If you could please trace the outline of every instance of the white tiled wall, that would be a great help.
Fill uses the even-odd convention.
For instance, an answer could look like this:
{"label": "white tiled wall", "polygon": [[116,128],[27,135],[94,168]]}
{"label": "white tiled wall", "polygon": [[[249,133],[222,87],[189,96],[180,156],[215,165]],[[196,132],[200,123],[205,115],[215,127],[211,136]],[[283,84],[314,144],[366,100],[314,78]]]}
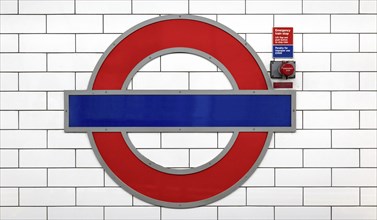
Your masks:
{"label": "white tiled wall", "polygon": [[[377,91],[377,5],[376,0],[160,0],[0,0],[0,215],[0,219],[91,219],[107,220],[114,219],[273,219],[370,220],[377,219]],[[297,133],[276,133],[264,159],[252,177],[232,194],[217,202],[204,207],[179,210],[157,207],[141,201],[118,187],[104,171],[94,155],[86,134],[63,133],[63,90],[85,90],[93,68],[102,54],[114,39],[131,27],[145,20],[167,14],[189,14],[202,16],[218,21],[239,33],[258,53],[268,69],[268,63],[271,59],[271,35],[273,26],[293,26],[295,33],[295,59],[297,63]],[[163,56],[148,63],[133,79],[129,89],[232,89],[231,85],[224,75],[210,62],[194,56],[182,54]],[[158,133],[141,134],[132,132],[129,137],[142,154],[162,165],[181,168],[199,166],[219,154],[232,137],[230,133],[182,134]]]}

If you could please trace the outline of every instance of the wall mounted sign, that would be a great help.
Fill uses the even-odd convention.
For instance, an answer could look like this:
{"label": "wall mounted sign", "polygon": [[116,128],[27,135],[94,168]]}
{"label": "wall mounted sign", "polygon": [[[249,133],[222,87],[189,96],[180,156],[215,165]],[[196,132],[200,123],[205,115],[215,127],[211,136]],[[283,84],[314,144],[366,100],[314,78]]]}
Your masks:
{"label": "wall mounted sign", "polygon": [[[87,91],[65,91],[65,132],[87,132],[94,150],[100,162],[112,178],[128,192],[145,201],[157,205],[178,208],[185,208],[203,205],[219,200],[233,191],[249,178],[264,156],[274,131],[295,132],[295,93],[291,91],[273,91],[268,75],[259,58],[250,46],[238,35],[226,27],[214,21],[195,16],[175,15],[155,18],[137,25],[118,38],[106,51],[95,68]],[[188,53],[198,55],[217,65],[226,75],[235,89],[226,91],[132,91],[126,89],[130,81],[142,66],[157,57],[173,53]],[[139,153],[128,138],[127,132],[164,132],[209,132],[232,131],[234,135],[227,147],[216,157],[208,163],[192,169],[179,170],[166,168],[152,162]]]}
{"label": "wall mounted sign", "polygon": [[293,58],[293,28],[291,27],[277,27],[273,28],[273,58]]}

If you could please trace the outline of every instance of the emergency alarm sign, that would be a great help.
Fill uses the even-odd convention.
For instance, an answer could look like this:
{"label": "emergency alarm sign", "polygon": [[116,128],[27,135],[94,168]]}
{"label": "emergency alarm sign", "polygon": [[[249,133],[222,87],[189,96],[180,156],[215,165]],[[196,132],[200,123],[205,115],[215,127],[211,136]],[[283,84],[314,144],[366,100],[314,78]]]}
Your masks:
{"label": "emergency alarm sign", "polygon": [[[273,132],[280,131],[291,132],[295,131],[295,91],[274,91],[266,71],[255,51],[239,36],[228,28],[212,20],[194,16],[182,15],[173,15],[160,17],[146,21],[132,28],[119,37],[105,52],[95,68],[87,91],[65,91],[65,132],[86,132],[99,160],[110,176],[122,187],[137,198],[156,205],[175,208],[188,208],[207,204],[219,200],[232,192],[249,178],[262,159],[269,145]],[[153,59],[170,53],[190,53],[208,60],[218,66],[226,75],[233,86],[233,90],[219,91],[139,91],[126,90],[130,81],[140,68]],[[179,170],[166,168],[152,162],[138,152],[128,137],[127,132],[220,132],[222,131],[233,132],[233,137],[227,147],[219,155],[209,162],[196,168]]]}
{"label": "emergency alarm sign", "polygon": [[293,28],[291,27],[277,27],[273,28],[273,58],[293,58]]}

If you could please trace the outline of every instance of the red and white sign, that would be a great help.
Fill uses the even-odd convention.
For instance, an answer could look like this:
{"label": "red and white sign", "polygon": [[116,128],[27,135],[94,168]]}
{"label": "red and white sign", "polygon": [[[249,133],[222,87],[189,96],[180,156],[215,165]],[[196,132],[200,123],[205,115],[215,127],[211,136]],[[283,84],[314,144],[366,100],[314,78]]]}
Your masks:
{"label": "red and white sign", "polygon": [[275,27],[277,28],[273,28],[273,45],[292,45],[293,43],[293,28],[291,27]]}

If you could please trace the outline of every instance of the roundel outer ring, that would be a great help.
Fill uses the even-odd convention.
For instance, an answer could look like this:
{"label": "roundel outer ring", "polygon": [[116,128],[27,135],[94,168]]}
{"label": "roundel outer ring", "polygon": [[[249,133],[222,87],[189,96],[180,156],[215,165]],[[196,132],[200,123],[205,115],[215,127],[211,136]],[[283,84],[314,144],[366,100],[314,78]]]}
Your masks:
{"label": "roundel outer ring", "polygon": [[[139,199],[156,205],[175,208],[185,208],[194,207],[211,203],[225,197],[236,189],[248,179],[261,161],[271,140],[272,132],[235,132],[236,137],[226,154],[204,169],[194,173],[176,174],[161,171],[150,166],[140,159],[131,148],[132,144],[127,143],[121,132],[88,132],[89,138],[98,159],[109,175],[124,189]],[[130,81],[141,65],[150,59],[152,54],[171,49],[179,52],[179,48],[187,48],[193,51],[199,51],[209,55],[208,60],[214,59],[220,62],[232,76],[226,76],[237,84],[234,89],[247,90],[264,90],[271,89],[271,84],[267,77],[267,73],[261,61],[252,48],[240,37],[230,29],[214,21],[200,17],[185,15],[174,15],[155,18],[144,22],[132,28],[119,37],[106,51],[96,66],[87,90],[123,90],[125,82]]]}

